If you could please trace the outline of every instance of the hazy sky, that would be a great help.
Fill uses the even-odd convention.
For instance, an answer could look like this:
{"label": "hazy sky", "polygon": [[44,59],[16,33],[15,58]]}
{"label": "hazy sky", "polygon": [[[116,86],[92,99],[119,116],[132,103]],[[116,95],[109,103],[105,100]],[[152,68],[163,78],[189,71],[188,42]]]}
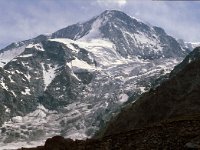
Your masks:
{"label": "hazy sky", "polygon": [[181,38],[187,41],[200,41],[200,2],[196,1],[170,1],[130,0],[0,0],[0,48],[1,48],[13,42],[28,39],[44,33],[50,33],[74,23],[86,21],[92,17],[95,16],[108,9],[114,9],[123,11],[129,15],[140,19],[153,25],[163,27],[167,33],[177,38]]}

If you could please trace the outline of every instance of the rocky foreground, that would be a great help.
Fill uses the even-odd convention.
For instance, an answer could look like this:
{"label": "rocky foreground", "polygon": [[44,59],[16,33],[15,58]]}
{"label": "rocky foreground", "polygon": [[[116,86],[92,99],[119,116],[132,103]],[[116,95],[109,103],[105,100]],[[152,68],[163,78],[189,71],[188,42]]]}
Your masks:
{"label": "rocky foreground", "polygon": [[36,148],[22,148],[18,150],[113,150],[144,149],[177,149],[175,150],[182,149],[200,149],[200,115],[192,115],[194,116],[181,117],[171,120],[163,121],[144,128],[132,130],[128,132],[122,133],[117,134],[101,138],[102,139],[96,139],[78,140],[74,141],[70,139],[65,139],[60,136],[56,136],[52,138],[47,139],[44,146],[40,146]]}

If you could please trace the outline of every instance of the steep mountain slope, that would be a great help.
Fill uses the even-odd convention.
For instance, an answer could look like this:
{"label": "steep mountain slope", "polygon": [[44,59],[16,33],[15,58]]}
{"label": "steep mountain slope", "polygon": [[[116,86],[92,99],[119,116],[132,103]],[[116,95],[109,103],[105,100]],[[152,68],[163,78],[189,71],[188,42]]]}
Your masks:
{"label": "steep mountain slope", "polygon": [[164,29],[157,27],[149,26],[138,20],[127,15],[125,13],[113,10],[114,11],[106,11],[99,15],[100,16],[95,17],[89,21],[82,24],[77,24],[60,30],[52,34],[52,38],[67,38],[75,40],[84,40],[89,41],[87,40],[97,39],[101,38],[108,39],[115,45],[117,51],[121,56],[126,58],[129,56],[137,56],[146,59],[150,59],[166,57],[165,58],[176,56],[181,57],[185,54],[176,40],[165,33]]}
{"label": "steep mountain slope", "polygon": [[200,108],[199,110],[200,104],[199,100],[200,94],[199,88],[200,86],[200,72],[199,68],[200,62],[199,51],[200,53],[200,47],[198,47],[185,58],[182,63],[181,63],[172,71],[170,79],[164,82],[159,86],[155,89],[153,89],[146,93],[141,96],[138,101],[134,103],[127,108],[123,110],[119,114],[108,126],[104,134],[105,135],[110,135],[118,132],[122,132],[147,125],[167,119],[181,116],[194,115],[200,113]]}
{"label": "steep mountain slope", "polygon": [[176,74],[185,68],[188,64],[192,62],[200,59],[200,50],[198,46],[197,48],[196,48],[186,56],[186,58],[172,70],[171,75],[172,76],[176,75]]}
{"label": "steep mountain slope", "polygon": [[1,133],[0,139],[2,146],[15,141],[25,142],[28,141],[41,141],[54,135],[60,135],[72,138],[84,138],[93,136],[96,131],[102,126],[126,103],[133,103],[139,95],[151,87],[159,84],[173,68],[187,53],[174,38],[166,34],[163,29],[147,25],[140,21],[130,17],[122,12],[116,11],[106,11],[101,14],[84,23],[73,25],[60,30],[48,36],[44,35],[39,36],[33,39],[13,44],[1,51],[0,56],[1,64],[0,85],[0,97]]}
{"label": "steep mountain slope", "polygon": [[2,67],[14,58],[20,54],[25,50],[26,46],[27,46],[32,43],[39,43],[46,40],[51,37],[44,35],[40,35],[35,38],[19,42],[15,43],[13,43],[9,45],[0,51],[0,67]]}
{"label": "steep mountain slope", "polygon": [[184,40],[180,39],[177,40],[181,47],[187,51],[191,51],[195,48],[199,46],[200,46],[200,42],[185,42]]}

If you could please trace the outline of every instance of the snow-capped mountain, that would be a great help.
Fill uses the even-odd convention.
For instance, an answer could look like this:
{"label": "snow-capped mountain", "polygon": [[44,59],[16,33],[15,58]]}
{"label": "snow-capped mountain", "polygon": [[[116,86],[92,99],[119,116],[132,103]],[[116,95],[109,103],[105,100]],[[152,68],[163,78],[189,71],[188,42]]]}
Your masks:
{"label": "snow-capped mountain", "polygon": [[177,40],[181,47],[187,51],[190,52],[197,47],[200,46],[200,42],[185,42],[184,40],[180,39]]}
{"label": "snow-capped mountain", "polygon": [[0,61],[1,65],[0,72],[0,114],[2,117],[0,119],[1,131],[0,140],[3,146],[16,141],[21,142],[40,141],[52,136],[60,134],[66,137],[75,138],[84,138],[93,136],[98,129],[102,126],[126,103],[131,103],[130,98],[135,100],[142,93],[146,91],[151,87],[157,85],[173,68],[187,53],[174,38],[166,34],[162,28],[147,25],[140,21],[127,15],[122,12],[113,10],[111,11],[106,11],[86,22],[73,25],[67,27],[49,35],[41,35],[33,39],[11,44],[0,52]]}
{"label": "snow-capped mountain", "polygon": [[131,17],[122,12],[116,11],[106,11],[99,15],[100,16],[95,17],[89,21],[82,24],[77,24],[60,30],[52,34],[52,38],[67,38],[75,40],[82,40],[86,41],[94,39],[104,38],[105,39],[109,39],[115,46],[116,51],[122,56],[126,58],[129,56],[136,56],[147,59],[152,59],[156,58],[177,56],[179,57],[184,55],[183,51],[180,46],[175,39],[166,34],[164,30],[161,28],[147,25],[142,22]]}

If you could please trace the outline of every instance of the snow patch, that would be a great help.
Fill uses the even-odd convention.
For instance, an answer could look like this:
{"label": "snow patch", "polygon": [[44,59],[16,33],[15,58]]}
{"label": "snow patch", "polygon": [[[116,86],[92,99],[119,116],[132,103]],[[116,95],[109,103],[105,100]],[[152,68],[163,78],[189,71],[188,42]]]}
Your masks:
{"label": "snow patch", "polygon": [[8,75],[8,79],[9,78],[11,83],[12,83],[16,82],[12,79],[11,75]]}
{"label": "snow patch", "polygon": [[30,82],[31,77],[29,73],[23,75],[27,78],[27,80]]}
{"label": "snow patch", "polygon": [[34,55],[32,54],[27,54],[23,55],[17,56],[23,58],[29,57],[32,57]]}
{"label": "snow patch", "polygon": [[80,69],[93,70],[95,70],[95,66],[90,65],[86,62],[82,60],[80,60],[76,58],[76,59],[71,61],[71,67],[73,71],[76,71]]}
{"label": "snow patch", "polygon": [[188,63],[191,63],[192,62],[191,58],[189,58]]}
{"label": "snow patch", "polygon": [[4,104],[4,108],[7,109],[5,111],[6,113],[10,113],[11,110],[6,106]]}
{"label": "snow patch", "polygon": [[38,43],[36,44],[30,44],[25,48],[34,48],[39,51],[45,51],[42,46],[42,44]]}
{"label": "snow patch", "polygon": [[25,48],[33,48],[34,46],[34,44],[30,44]]}
{"label": "snow patch", "polygon": [[15,96],[13,97],[17,97],[17,96],[13,90],[9,91]]}
{"label": "snow patch", "polygon": [[84,133],[71,133],[73,134],[68,134],[70,135],[66,136],[66,138],[70,138],[74,140],[79,139],[80,140],[88,138],[88,136]]}
{"label": "snow patch", "polygon": [[127,101],[129,97],[127,94],[120,94],[119,97],[119,102],[123,103]]}
{"label": "snow patch", "polygon": [[16,48],[14,48],[10,50],[4,51],[0,53],[0,67],[3,67],[4,66],[13,59],[17,56],[21,54],[23,52],[24,52],[26,45]]}
{"label": "snow patch", "polygon": [[146,92],[145,88],[147,87],[139,87],[139,88],[141,92],[142,93]]}
{"label": "snow patch", "polygon": [[100,30],[99,32],[99,28],[102,26],[103,22],[103,19],[101,18],[97,18],[93,24],[92,25],[91,29],[88,34],[78,40],[81,40],[86,41],[98,38],[101,38],[102,36]]}
{"label": "snow patch", "polygon": [[[156,53],[161,52],[163,48],[161,47],[159,41],[158,37],[154,36],[154,39],[153,36],[149,36],[144,34],[144,33],[139,32],[138,34],[134,34],[134,38],[138,46],[143,48],[147,47],[149,48]],[[126,33],[128,33],[127,31]]]}
{"label": "snow patch", "polygon": [[8,91],[8,88],[6,84],[4,82],[2,77],[0,81],[2,83],[0,83],[3,88]]}
{"label": "snow patch", "polygon": [[72,45],[75,44],[73,40],[64,38],[57,38],[55,39],[49,39],[49,41],[52,41],[61,43],[65,44],[68,48],[72,50],[72,52],[78,53],[80,51],[78,50]]}
{"label": "snow patch", "polygon": [[46,90],[47,86],[50,84],[55,77],[56,75],[56,70],[58,69],[58,65],[54,65],[56,66],[49,64],[47,64],[47,68],[45,68],[45,64],[43,63],[41,63],[41,65],[43,69],[43,78],[45,86],[45,89],[43,90]]}
{"label": "snow patch", "polygon": [[187,44],[191,44],[191,46],[193,49],[199,46],[200,46],[200,42],[184,42]]}
{"label": "snow patch", "polygon": [[15,116],[17,117],[13,117],[12,120],[11,118],[12,122],[17,123],[21,123],[22,121],[22,117],[20,116]]}
{"label": "snow patch", "polygon": [[[95,59],[99,66],[112,66],[118,64],[122,64],[126,62],[126,61],[122,56],[117,53],[114,45],[112,42],[106,39],[93,39],[89,41],[84,41],[83,39],[75,41],[73,40],[62,38],[57,38],[55,39],[50,39],[50,41],[56,41],[62,43],[63,43],[66,45],[72,44],[73,43],[77,45],[81,48],[85,49],[92,54],[91,58],[93,56],[93,59]],[[96,67],[96,71],[97,70],[100,68]],[[70,68],[71,65],[68,63]]]}
{"label": "snow patch", "polygon": [[25,89],[25,91],[21,91],[22,94],[25,95],[32,95],[30,94],[30,90],[27,86]]}
{"label": "snow patch", "polygon": [[6,143],[0,143],[0,149],[3,150],[16,150],[16,148],[20,148],[19,149],[23,147],[24,148],[30,148],[38,146],[44,145],[45,141],[46,140],[38,140],[40,141],[35,141],[31,142],[33,141],[29,142],[30,141],[26,142],[20,142],[20,141],[13,143],[8,143],[10,144]]}

